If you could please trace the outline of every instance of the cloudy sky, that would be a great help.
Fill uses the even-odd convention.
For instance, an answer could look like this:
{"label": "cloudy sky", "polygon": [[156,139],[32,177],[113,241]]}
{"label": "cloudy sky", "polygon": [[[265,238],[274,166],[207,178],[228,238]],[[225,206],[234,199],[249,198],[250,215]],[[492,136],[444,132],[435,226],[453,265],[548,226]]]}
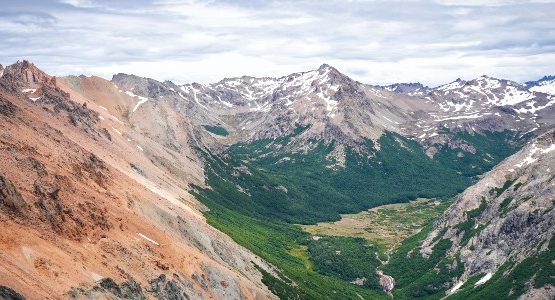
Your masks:
{"label": "cloudy sky", "polygon": [[107,78],[118,72],[130,73],[178,83],[218,81],[223,78],[245,75],[262,76],[277,76],[316,68],[323,63],[329,63],[358,81],[374,84],[418,81],[433,86],[459,78],[469,79],[483,74],[520,81],[531,80],[555,72],[555,1],[480,0],[392,1],[369,0],[213,1],[189,0],[126,0],[122,1],[100,0],[2,0],[0,14],[0,63],[6,65],[21,59],[29,59],[49,73],[56,75],[78,74],[97,75]]}

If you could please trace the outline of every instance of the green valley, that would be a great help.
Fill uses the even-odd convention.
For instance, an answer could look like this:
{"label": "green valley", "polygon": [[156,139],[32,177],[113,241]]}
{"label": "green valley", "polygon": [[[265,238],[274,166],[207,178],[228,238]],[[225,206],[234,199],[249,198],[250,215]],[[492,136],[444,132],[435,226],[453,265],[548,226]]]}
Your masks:
{"label": "green valley", "polygon": [[[438,244],[431,258],[425,259],[415,255],[413,262],[406,263],[406,255],[427,232],[425,228],[414,236],[410,236],[428,224],[449,205],[447,201],[476,181],[475,175],[490,168],[496,163],[519,148],[524,139],[515,139],[515,134],[509,132],[465,137],[477,144],[494,142],[504,145],[504,152],[478,152],[476,158],[467,153],[468,160],[452,161],[452,149],[442,149],[434,159],[430,159],[418,143],[388,131],[378,140],[379,150],[368,140],[363,150],[347,147],[345,168],[330,168],[329,154],[334,150],[335,143],[311,142],[311,150],[304,152],[282,150],[292,145],[295,138],[307,128],[300,127],[291,135],[275,139],[261,140],[231,146],[223,155],[200,149],[207,162],[208,189],[195,188],[195,196],[211,210],[205,213],[209,223],[229,235],[236,241],[279,268],[277,277],[264,271],[264,283],[277,295],[285,299],[373,299],[389,297],[379,286],[375,269],[379,267],[400,281],[395,293],[400,298],[437,294],[442,283],[460,272],[460,266],[452,270],[446,267],[455,261],[441,259],[449,245],[447,241]],[[340,214],[357,213],[371,208],[393,203],[406,203],[419,198],[435,198],[435,201],[416,201],[406,205],[380,207],[368,218],[368,234],[342,232],[320,231],[311,224],[341,220]],[[390,264],[383,266],[378,258],[391,249],[406,237],[409,237],[391,257]],[[375,233],[387,234],[385,227],[397,235],[392,239],[381,238]],[[439,262],[441,276],[432,276],[433,269]],[[307,224],[303,227],[319,237],[312,236],[298,224]],[[431,290],[419,290],[422,285],[431,286]]]}
{"label": "green valley", "polygon": [[322,222],[315,225],[303,225],[302,228],[314,236],[334,236],[359,237],[376,246],[381,254],[392,251],[405,239],[421,230],[424,226],[437,218],[451,203],[450,201],[443,201],[421,198],[407,203],[389,204],[380,206],[355,214],[349,214],[341,215],[341,220],[334,222]]}

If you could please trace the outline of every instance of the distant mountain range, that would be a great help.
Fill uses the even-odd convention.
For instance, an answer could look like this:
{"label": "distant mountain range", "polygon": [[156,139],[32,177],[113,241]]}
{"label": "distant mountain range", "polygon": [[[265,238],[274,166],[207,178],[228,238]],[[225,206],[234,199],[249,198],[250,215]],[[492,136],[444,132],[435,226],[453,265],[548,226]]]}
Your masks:
{"label": "distant mountain range", "polygon": [[553,95],[555,94],[555,75],[550,75],[552,76],[545,76],[542,78],[536,81],[532,81],[526,82],[526,86],[532,91],[541,92]]}
{"label": "distant mountain range", "polygon": [[[0,292],[58,298],[68,296],[179,299],[183,298],[256,299],[264,298],[323,299],[388,298],[387,292],[399,298],[479,296],[493,288],[509,293],[501,283],[525,264],[551,254],[552,208],[553,129],[555,125],[555,79],[552,75],[526,84],[484,76],[468,81],[461,79],[433,88],[415,82],[378,86],[357,82],[326,63],[317,69],[274,78],[239,77],[208,84],[180,84],[119,73],[109,80],[93,76],[50,77],[30,62],[24,61],[0,69],[0,160],[0,220],[6,230],[1,231]],[[395,253],[365,252],[382,272],[362,278],[353,248],[343,248],[326,260],[335,268],[333,273],[314,264],[325,247],[314,246],[320,237],[311,236],[296,225],[338,220],[344,213],[357,213],[383,204],[404,203],[417,198],[435,198],[441,201],[455,201],[442,217],[402,244]],[[549,295],[550,269],[526,275],[517,295]],[[341,247],[357,245],[363,242],[351,237]]]}

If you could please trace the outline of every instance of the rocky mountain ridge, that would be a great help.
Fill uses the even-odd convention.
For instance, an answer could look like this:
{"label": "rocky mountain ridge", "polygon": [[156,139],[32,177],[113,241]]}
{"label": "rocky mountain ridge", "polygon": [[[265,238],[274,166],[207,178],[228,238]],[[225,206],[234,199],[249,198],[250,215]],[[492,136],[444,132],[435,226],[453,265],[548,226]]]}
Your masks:
{"label": "rocky mountain ridge", "polygon": [[551,75],[549,76],[545,76],[540,79],[536,81],[532,81],[526,82],[526,87],[532,91],[541,92],[548,94],[555,95],[555,76]]}
{"label": "rocky mountain ridge", "polygon": [[[428,131],[417,137],[424,139],[428,138],[438,132],[432,128],[440,126],[446,127],[452,130],[459,128],[470,131],[496,131],[508,128],[525,132],[529,130],[535,130],[540,127],[546,127],[552,126],[551,116],[553,112],[555,101],[551,95],[530,91],[522,85],[511,81],[496,79],[487,76],[483,76],[473,80],[467,81],[459,79],[453,82],[423,92],[419,95],[435,106],[434,111],[429,113],[431,118],[420,120],[415,126]],[[415,130],[415,135],[423,131]],[[540,126],[539,123],[545,123]]]}
{"label": "rocky mountain ridge", "polygon": [[[453,283],[450,293],[455,293],[470,277],[482,274],[475,286],[484,284],[495,275],[503,276],[502,266],[507,274],[526,259],[547,251],[553,251],[551,244],[553,238],[555,217],[554,211],[555,187],[552,169],[555,165],[555,131],[551,130],[541,135],[520,151],[507,159],[483,176],[481,180],[461,194],[446,212],[435,224],[435,228],[423,243],[420,251],[425,255],[430,255],[434,246],[442,239],[449,239],[453,244],[447,252],[448,257],[460,256],[460,263],[464,264],[464,273]],[[555,296],[555,286],[547,284],[534,287],[534,276],[538,282],[540,269],[526,279],[533,283],[522,291],[526,295],[533,295],[545,294],[545,299]]]}
{"label": "rocky mountain ridge", "polygon": [[150,79],[121,74],[115,75],[112,81],[123,93],[147,98],[136,102],[134,110],[148,99],[168,102],[195,127],[211,126],[225,129],[229,135],[203,135],[201,130],[197,130],[196,140],[213,145],[226,145],[291,135],[299,126],[309,128],[292,140],[286,151],[305,152],[314,147],[313,141],[335,142],[337,153],[342,153],[345,146],[364,151],[365,140],[371,140],[375,143],[384,132],[391,131],[416,140],[428,149],[431,158],[443,145],[465,144],[461,141],[453,141],[453,132],[483,133],[510,130],[525,134],[553,126],[554,96],[529,90],[524,86],[514,82],[484,76],[468,81],[459,80],[434,88],[425,87],[419,84],[402,84],[385,87],[372,86],[359,83],[340,73],[337,69],[325,64],[318,69],[306,72],[295,73],[277,78],[257,78],[245,76],[238,78],[229,78],[213,84],[193,84],[177,85],[167,81],[163,83]]}
{"label": "rocky mountain ridge", "polygon": [[[334,139],[349,142],[366,137],[378,137],[380,132],[368,123],[356,127],[356,132],[347,128],[335,129],[341,126],[344,120],[352,117],[343,111],[354,105],[360,106],[360,115],[370,108],[362,101],[366,96],[361,84],[354,81],[327,65],[322,65],[318,70],[296,73],[278,78],[261,78],[245,77],[223,80],[214,84],[201,85],[196,83],[178,86],[167,83],[166,90],[174,93],[174,97],[180,100],[176,105],[180,111],[189,110],[192,118],[199,123],[224,127],[230,132],[230,137],[220,140],[225,143],[278,137],[292,133],[297,125],[311,127],[306,138],[330,140]],[[121,86],[124,79],[120,76],[112,78],[115,84]],[[132,90],[139,83],[135,80],[135,86],[122,85]],[[360,117],[353,121],[361,122]],[[157,96],[149,93],[150,98]]]}
{"label": "rocky mountain ridge", "polygon": [[[261,270],[272,272],[273,268],[263,260],[237,244],[227,236],[207,224],[200,212],[205,208],[187,192],[189,184],[202,183],[202,175],[197,174],[199,166],[195,160],[187,157],[154,139],[144,135],[87,96],[68,88],[68,81],[49,76],[25,60],[7,67],[0,81],[0,220],[2,227],[0,234],[0,297],[18,295],[29,299],[168,298],[187,299],[231,298],[236,299],[266,299],[275,297],[261,282]],[[112,91],[99,80],[81,81],[81,91]],[[134,97],[126,96],[120,100],[132,105]]]}

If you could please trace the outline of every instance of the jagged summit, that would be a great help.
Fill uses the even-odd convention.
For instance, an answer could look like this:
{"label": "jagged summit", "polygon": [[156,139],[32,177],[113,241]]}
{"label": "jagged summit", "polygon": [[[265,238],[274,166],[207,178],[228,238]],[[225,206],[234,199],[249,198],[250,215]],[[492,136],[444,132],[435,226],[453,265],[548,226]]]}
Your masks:
{"label": "jagged summit", "polygon": [[396,83],[385,86],[381,86],[385,89],[389,91],[399,93],[411,95],[422,95],[426,93],[428,91],[429,87],[426,86],[421,83],[417,82],[413,82],[415,83]]}
{"label": "jagged summit", "polygon": [[111,80],[114,81],[123,80],[121,79],[128,78],[144,78],[133,74],[122,73],[118,73],[113,75]]}
{"label": "jagged summit", "polygon": [[321,65],[315,70],[322,74],[330,72],[336,74],[334,75],[349,77],[339,71],[338,69],[326,63],[325,63]]}
{"label": "jagged summit", "polygon": [[20,87],[36,87],[41,84],[45,84],[55,85],[56,78],[48,75],[38,68],[32,63],[26,60],[22,61],[18,61],[15,63],[6,67],[2,73],[2,78],[7,81],[11,83]]}
{"label": "jagged summit", "polygon": [[326,63],[323,63],[323,64],[319,66],[318,70],[323,70],[332,69],[336,69],[330,65]]}
{"label": "jagged summit", "polygon": [[551,81],[555,80],[555,75],[547,75],[537,80],[529,81],[525,82],[526,87],[531,88],[538,85],[541,85],[542,82]]}
{"label": "jagged summit", "polygon": [[555,95],[555,75],[551,75],[549,76],[545,76],[540,79],[536,81],[530,81],[525,83],[529,90],[537,92],[546,93],[546,94]]}

